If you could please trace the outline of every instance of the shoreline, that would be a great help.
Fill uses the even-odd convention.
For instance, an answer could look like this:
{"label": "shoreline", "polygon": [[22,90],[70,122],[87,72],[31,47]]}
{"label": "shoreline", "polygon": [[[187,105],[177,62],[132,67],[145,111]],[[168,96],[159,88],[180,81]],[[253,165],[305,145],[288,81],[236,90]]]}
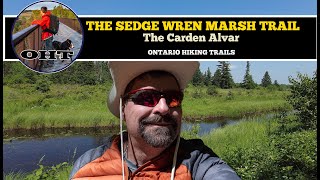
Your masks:
{"label": "shoreline", "polygon": [[[67,136],[73,134],[90,134],[95,135],[112,133],[119,131],[115,130],[120,126],[118,124],[112,123],[113,124],[98,126],[72,126],[69,124],[68,126],[50,127],[43,126],[43,127],[30,128],[26,128],[18,127],[20,128],[3,129],[3,141],[10,141],[16,138],[34,138],[53,137],[56,135],[63,135]],[[255,112],[248,112],[244,113],[240,116],[213,116],[209,115],[205,116],[187,116],[182,118],[182,121],[188,123],[212,122],[218,121],[222,121],[227,119],[231,119],[240,120],[246,118],[250,118],[258,116],[268,115],[268,114],[280,112],[280,110],[276,111],[272,110],[271,111]]]}

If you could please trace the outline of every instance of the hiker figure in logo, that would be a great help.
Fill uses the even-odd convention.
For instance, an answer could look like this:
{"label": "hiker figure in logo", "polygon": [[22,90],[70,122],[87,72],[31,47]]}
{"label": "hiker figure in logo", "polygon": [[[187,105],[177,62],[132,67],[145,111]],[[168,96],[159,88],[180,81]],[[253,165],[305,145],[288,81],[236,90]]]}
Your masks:
{"label": "hiker figure in logo", "polygon": [[[57,33],[58,31],[59,26],[59,22],[57,17],[51,14],[51,12],[46,8],[48,7],[42,6],[40,11],[42,18],[41,20],[35,20],[31,23],[34,24],[39,24],[37,25],[41,26],[42,32],[42,38],[41,36],[42,42],[42,49],[45,50],[54,50],[52,43],[53,41],[53,35]],[[41,66],[46,67],[52,67],[54,63],[54,60],[48,60],[47,63],[46,63]]]}

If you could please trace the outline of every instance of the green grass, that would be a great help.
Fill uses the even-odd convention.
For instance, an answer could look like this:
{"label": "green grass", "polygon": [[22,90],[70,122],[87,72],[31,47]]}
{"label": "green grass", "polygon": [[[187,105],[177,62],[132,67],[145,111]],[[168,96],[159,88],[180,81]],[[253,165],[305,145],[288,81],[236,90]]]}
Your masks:
{"label": "green grass", "polygon": [[15,173],[11,173],[5,174],[3,175],[4,179],[5,180],[21,180],[25,179],[25,178],[27,175],[27,173],[17,172]]}
{"label": "green grass", "polygon": [[223,157],[224,156],[229,153],[227,148],[233,147],[250,149],[251,148],[256,148],[257,145],[268,145],[268,133],[274,130],[275,124],[268,120],[258,120],[252,119],[243,121],[238,124],[227,126],[223,128],[219,128],[208,134],[203,136],[202,139],[208,146],[212,148],[214,152]]}
{"label": "green grass", "polygon": [[[93,127],[110,126],[118,124],[118,120],[109,112],[106,104],[107,100],[107,94],[112,84],[91,86],[87,85],[83,86],[77,85],[60,85],[56,84],[50,86],[50,91],[43,93],[36,90],[35,85],[31,84],[21,84],[12,86],[4,86],[3,126],[4,129],[26,128],[28,129],[50,127]],[[183,117],[194,119],[200,119],[203,117],[242,117],[248,114],[258,114],[277,110],[283,108],[288,109],[289,107],[284,98],[290,92],[286,91],[271,91],[267,89],[260,89],[250,90],[238,89],[226,90],[218,89],[218,95],[214,96],[207,95],[206,91],[207,87],[194,87],[190,85],[186,90],[183,105]],[[232,96],[227,94],[231,91]]]}
{"label": "green grass", "polygon": [[[215,96],[206,95],[207,88],[200,88],[189,86],[185,94],[186,98],[184,100],[183,104],[184,112],[184,116],[197,117],[242,117],[249,114],[257,114],[269,112],[278,110],[283,108],[285,109],[289,109],[289,106],[286,102],[284,98],[290,92],[284,91],[271,91],[267,89],[257,89],[253,90],[237,89],[226,90],[224,89],[218,89],[218,94]],[[229,91],[231,91],[232,96],[228,96]]]}
{"label": "green grass", "polygon": [[106,98],[107,86],[90,86],[68,85],[52,85],[50,91],[46,93],[43,93],[36,91],[34,86],[26,84],[21,86],[13,87],[4,86],[4,120],[3,125],[5,129],[20,128],[29,128],[54,127],[86,127],[109,126],[119,121],[111,115],[106,106]]}
{"label": "green grass", "polygon": [[39,167],[31,172],[25,173],[27,172],[12,172],[5,174],[3,174],[3,179],[6,180],[42,180],[46,179],[50,180],[54,179],[59,180],[64,180],[68,179],[74,163],[74,158],[76,154],[77,149],[75,149],[73,153],[72,159],[67,162],[63,162],[59,164],[51,166],[46,166],[42,165],[42,162],[45,156],[45,155],[41,157],[38,163]]}
{"label": "green grass", "polygon": [[235,170],[242,179],[316,179],[317,173],[317,148],[316,131],[312,130],[303,130],[299,129],[300,125],[295,122],[290,120],[290,118],[286,118],[283,125],[280,123],[279,119],[261,120],[254,119],[243,121],[237,124],[217,129],[208,134],[201,137],[205,144],[209,146],[217,155]]}
{"label": "green grass", "polygon": [[62,163],[55,166],[49,167],[41,167],[35,170],[30,173],[20,173],[22,172],[4,174],[4,180],[34,180],[47,179],[66,180],[68,179],[73,166],[72,164],[71,164]]}

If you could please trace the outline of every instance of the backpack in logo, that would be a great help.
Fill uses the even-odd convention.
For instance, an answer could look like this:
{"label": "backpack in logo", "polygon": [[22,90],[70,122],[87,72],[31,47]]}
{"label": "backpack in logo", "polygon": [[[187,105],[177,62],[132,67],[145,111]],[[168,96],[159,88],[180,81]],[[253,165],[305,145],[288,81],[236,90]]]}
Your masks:
{"label": "backpack in logo", "polygon": [[48,27],[45,31],[49,32],[53,34],[54,34],[58,33],[59,27],[59,18],[56,16],[51,14],[50,16],[50,20],[49,29]]}

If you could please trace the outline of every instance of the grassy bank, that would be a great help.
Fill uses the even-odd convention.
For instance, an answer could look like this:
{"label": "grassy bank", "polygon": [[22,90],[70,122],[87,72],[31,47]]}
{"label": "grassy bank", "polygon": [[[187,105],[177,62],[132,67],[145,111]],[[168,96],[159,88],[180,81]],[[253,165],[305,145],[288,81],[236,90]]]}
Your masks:
{"label": "grassy bank", "polygon": [[[299,128],[300,124],[294,121],[294,116],[268,120],[261,120],[251,119],[232,125],[227,126],[223,128],[217,129],[206,135],[200,137],[196,135],[198,129],[196,125],[191,131],[181,133],[183,137],[187,139],[192,138],[201,138],[218,156],[232,167],[242,179],[317,179],[317,142],[315,130],[303,130]],[[16,173],[8,174],[4,176],[6,180],[17,179],[23,179],[28,176],[31,179],[46,179],[45,176],[57,179],[67,179],[73,165],[67,163],[63,163],[53,167],[41,167],[30,174]]]}
{"label": "grassy bank", "polygon": [[[106,105],[107,93],[111,84],[91,86],[87,85],[83,86],[77,85],[51,85],[49,91],[43,92],[36,90],[36,85],[32,84],[22,84],[11,86],[3,86],[4,90],[3,127],[5,129],[27,128],[28,129],[34,128],[55,127],[89,127],[108,126],[118,124],[118,120],[109,112]],[[197,119],[217,117],[240,117],[247,114],[257,114],[272,111],[283,108],[289,108],[284,98],[288,93],[288,91],[274,91],[266,89],[245,90],[243,89],[233,89],[229,90],[217,89],[214,96],[208,95],[206,86],[201,88],[190,86],[186,90],[183,105],[183,116],[187,119]]]}
{"label": "grassy bank", "polygon": [[[269,121],[254,120],[242,122],[238,124],[215,130],[209,134],[202,137],[201,138],[217,155],[225,161],[240,175],[242,179],[317,179],[317,138],[315,130],[299,130],[300,125],[296,123],[290,123],[285,125],[279,122],[279,120],[274,119]],[[288,117],[286,124],[290,119]]]}
{"label": "grassy bank", "polygon": [[117,122],[115,118],[109,112],[106,105],[106,94],[108,86],[91,86],[69,85],[51,85],[50,91],[43,93],[36,90],[34,85],[28,84],[14,86],[12,87],[4,86],[4,120],[3,125],[5,129],[18,128],[30,128],[53,127],[85,127],[106,126]]}
{"label": "grassy bank", "polygon": [[4,174],[4,180],[38,180],[47,179],[66,180],[68,179],[73,166],[74,165],[64,162],[66,163],[62,163],[55,166],[49,167],[39,166],[41,167],[37,169],[30,173],[14,173]]}
{"label": "grassy bank", "polygon": [[185,90],[185,98],[183,103],[184,115],[186,117],[191,117],[195,118],[202,117],[242,117],[249,114],[258,114],[267,112],[276,111],[280,109],[289,109],[289,107],[284,98],[290,93],[287,91],[281,91],[273,90],[262,88],[252,90],[240,89],[215,89],[215,95],[208,95],[208,88],[205,87],[201,88],[190,86]]}

